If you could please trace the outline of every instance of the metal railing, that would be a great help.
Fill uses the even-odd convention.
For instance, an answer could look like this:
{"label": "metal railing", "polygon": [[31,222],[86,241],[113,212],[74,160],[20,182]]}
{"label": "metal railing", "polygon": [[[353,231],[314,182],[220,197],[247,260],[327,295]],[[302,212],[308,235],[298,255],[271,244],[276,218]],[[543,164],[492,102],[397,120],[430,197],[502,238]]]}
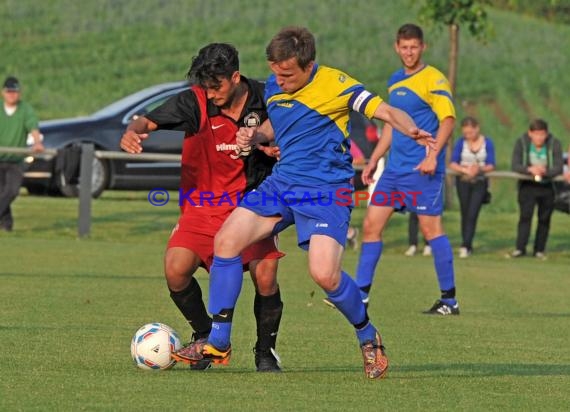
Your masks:
{"label": "metal railing", "polygon": [[[92,183],[93,162],[94,158],[114,160],[149,161],[162,161],[181,162],[181,155],[175,154],[160,154],[152,153],[130,154],[123,152],[119,152],[94,150],[94,145],[90,143],[85,143],[81,145],[81,149],[79,196],[78,225],[78,235],[80,238],[88,236],[90,232],[91,223]],[[51,149],[47,149],[39,153],[27,148],[0,147],[0,154],[13,154],[26,155],[49,160],[57,156],[57,150]],[[501,178],[524,180],[533,180],[532,176],[517,173],[510,171],[495,171],[484,174],[490,178]],[[452,176],[460,174],[448,168],[445,173]],[[564,177],[561,175],[553,179],[555,181],[564,181]],[[365,165],[355,166],[355,170],[363,170]]]}

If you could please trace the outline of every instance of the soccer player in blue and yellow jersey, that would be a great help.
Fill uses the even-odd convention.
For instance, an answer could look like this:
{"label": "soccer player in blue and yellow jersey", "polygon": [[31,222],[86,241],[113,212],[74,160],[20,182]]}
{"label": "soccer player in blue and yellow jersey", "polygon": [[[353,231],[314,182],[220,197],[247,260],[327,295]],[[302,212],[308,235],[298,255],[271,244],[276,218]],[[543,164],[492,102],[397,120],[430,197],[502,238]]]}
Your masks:
{"label": "soccer player in blue and yellow jersey", "polygon": [[370,118],[374,117],[388,122],[408,136],[413,144],[432,144],[431,136],[418,128],[407,114],[384,103],[381,98],[365,89],[363,85],[341,71],[320,65],[315,62],[316,53],[314,36],[306,28],[290,27],[281,30],[271,41],[265,50],[272,74],[266,83],[265,98],[267,102],[269,119],[257,130],[242,128],[236,137],[239,147],[245,147],[274,139],[280,150],[280,159],[272,173],[228,218],[216,236],[214,245],[215,253],[210,280],[210,311],[213,315],[212,331],[201,353],[203,358],[210,358],[214,363],[227,364],[231,354],[230,336],[231,321],[242,283],[240,251],[255,241],[281,231],[292,224],[296,225],[299,246],[308,250],[309,272],[317,284],[324,289],[329,299],[354,327],[362,350],[366,377],[373,379],[380,378],[386,374],[388,363],[380,335],[369,320],[357,286],[351,277],[341,270],[341,261],[350,218],[353,171],[348,140],[348,122],[350,110],[359,111]]}
{"label": "soccer player in blue and yellow jersey", "polygon": [[455,297],[455,285],[452,248],[442,226],[443,197],[445,170],[445,147],[454,127],[455,112],[448,80],[440,71],[422,62],[422,54],[426,48],[421,28],[412,24],[405,24],[398,30],[395,49],[404,67],[393,74],[388,81],[389,102],[392,106],[402,109],[411,116],[419,127],[431,133],[436,139],[435,149],[427,150],[415,144],[403,134],[387,123],[382,130],[382,145],[378,145],[362,175],[363,183],[368,184],[373,182],[372,178],[377,160],[386,149],[386,145],[392,144],[388,165],[376,186],[375,192],[389,195],[394,194],[405,195],[402,202],[395,198],[390,199],[383,205],[371,201],[363,225],[363,240],[356,281],[361,291],[362,299],[367,302],[376,267],[383,249],[382,234],[387,223],[395,209],[402,208],[418,214],[421,231],[431,247],[441,295],[432,307],[423,313],[445,315],[459,315],[459,307]]}

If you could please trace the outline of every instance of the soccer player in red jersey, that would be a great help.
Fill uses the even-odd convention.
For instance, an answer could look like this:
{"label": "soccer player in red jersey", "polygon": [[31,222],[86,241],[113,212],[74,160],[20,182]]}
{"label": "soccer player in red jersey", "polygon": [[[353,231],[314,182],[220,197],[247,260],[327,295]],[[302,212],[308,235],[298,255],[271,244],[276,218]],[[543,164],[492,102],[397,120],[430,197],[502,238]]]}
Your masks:
{"label": "soccer player in red jersey", "polygon": [[[165,275],[171,298],[194,330],[193,339],[197,344],[187,346],[173,355],[174,359],[187,363],[196,348],[200,349],[212,327],[212,321],[205,308],[200,287],[193,275],[200,266],[209,271],[213,257],[213,243],[215,234],[237,205],[239,197],[256,187],[271,171],[275,159],[268,156],[274,148],[260,146],[247,151],[240,150],[236,143],[236,133],[240,127],[256,127],[268,118],[263,98],[264,84],[241,76],[237,49],[228,44],[214,43],[203,47],[192,61],[188,76],[193,85],[144,116],[132,121],[121,138],[121,148],[130,153],[142,153],[143,141],[149,137],[149,132],[159,129],[181,130],[185,132],[182,153],[180,196],[181,214],[169,240],[165,256]],[[278,360],[274,350],[283,307],[276,277],[278,259],[283,256],[276,248],[276,238],[269,237],[254,244],[242,253],[243,270],[249,270],[256,289],[254,309],[257,325],[257,341],[254,350],[257,371],[280,371]],[[195,369],[205,369],[211,364],[208,360],[190,365]]]}

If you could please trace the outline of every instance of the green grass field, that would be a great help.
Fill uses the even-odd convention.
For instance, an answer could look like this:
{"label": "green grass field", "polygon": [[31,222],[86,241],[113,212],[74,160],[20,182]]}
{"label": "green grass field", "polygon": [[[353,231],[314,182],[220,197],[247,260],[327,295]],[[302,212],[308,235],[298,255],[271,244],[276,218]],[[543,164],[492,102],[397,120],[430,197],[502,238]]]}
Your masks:
{"label": "green grass field", "polygon": [[[0,343],[0,410],[223,410],[567,410],[570,373],[568,289],[570,253],[567,237],[568,216],[555,213],[548,247],[549,259],[543,262],[528,258],[512,261],[502,257],[512,247],[517,214],[484,209],[472,259],[455,261],[462,316],[454,318],[432,318],[420,314],[438,295],[431,259],[422,257],[404,258],[406,219],[396,215],[386,233],[386,249],[372,294],[371,317],[381,328],[393,364],[387,380],[368,382],[362,373],[360,355],[353,333],[340,314],[321,303],[322,294],[307,276],[306,257],[295,245],[295,232],[289,229],[281,237],[282,249],[288,254],[280,266],[280,280],[285,309],[278,345],[285,373],[278,375],[255,374],[251,349],[255,339],[251,283],[246,279],[237,310],[233,337],[234,355],[230,366],[197,374],[179,365],[170,371],[155,373],[138,370],[130,359],[129,347],[132,334],[145,322],[160,321],[171,325],[187,338],[190,332],[170,300],[162,276],[162,252],[178,212],[174,204],[157,209],[146,202],[144,192],[107,192],[93,203],[93,227],[90,239],[76,239],[77,200],[21,196],[13,206],[17,225],[13,234],[0,233]],[[458,247],[458,213],[446,211],[445,222],[453,244]],[[347,251],[344,268],[353,273],[358,253]],[[354,224],[362,222],[363,209],[355,210]],[[206,291],[207,275],[200,271],[198,278]]]}

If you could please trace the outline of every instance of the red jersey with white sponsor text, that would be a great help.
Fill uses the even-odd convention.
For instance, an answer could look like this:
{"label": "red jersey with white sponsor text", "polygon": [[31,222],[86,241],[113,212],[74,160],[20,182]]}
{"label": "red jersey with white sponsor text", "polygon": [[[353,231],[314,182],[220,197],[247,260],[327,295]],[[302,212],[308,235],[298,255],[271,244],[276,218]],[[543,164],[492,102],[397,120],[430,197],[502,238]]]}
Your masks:
{"label": "red jersey with white sponsor text", "polygon": [[210,215],[227,214],[237,206],[238,196],[257,187],[266,176],[270,174],[275,160],[258,150],[242,153],[237,146],[235,136],[239,127],[252,127],[257,126],[267,119],[266,107],[263,100],[264,87],[263,83],[241,77],[248,86],[248,97],[243,110],[237,122],[221,113],[220,109],[208,100],[203,89],[195,85],[171,98],[161,106],[150,112],[146,117],[158,125],[159,129],[182,130],[185,134],[182,151],[180,198],[183,202],[181,209],[183,213],[191,212]]}

